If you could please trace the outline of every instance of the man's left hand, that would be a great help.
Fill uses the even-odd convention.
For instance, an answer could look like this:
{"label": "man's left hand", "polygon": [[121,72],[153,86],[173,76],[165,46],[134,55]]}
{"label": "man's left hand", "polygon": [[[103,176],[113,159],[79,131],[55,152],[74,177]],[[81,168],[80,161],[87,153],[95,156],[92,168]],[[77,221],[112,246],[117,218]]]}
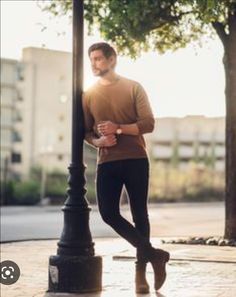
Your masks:
{"label": "man's left hand", "polygon": [[110,121],[105,121],[101,123],[97,126],[98,131],[100,134],[105,136],[111,134],[115,134],[117,130],[119,125],[114,123]]}

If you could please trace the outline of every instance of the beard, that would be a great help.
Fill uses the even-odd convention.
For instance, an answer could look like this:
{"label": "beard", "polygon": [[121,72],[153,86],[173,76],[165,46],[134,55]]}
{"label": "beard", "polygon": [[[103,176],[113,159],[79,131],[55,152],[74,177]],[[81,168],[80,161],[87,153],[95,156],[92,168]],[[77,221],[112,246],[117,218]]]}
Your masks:
{"label": "beard", "polygon": [[98,72],[93,74],[96,76],[97,76],[101,77],[105,75],[105,74],[109,72],[110,68],[109,70],[108,68],[103,70],[96,68],[95,70],[99,71]]}

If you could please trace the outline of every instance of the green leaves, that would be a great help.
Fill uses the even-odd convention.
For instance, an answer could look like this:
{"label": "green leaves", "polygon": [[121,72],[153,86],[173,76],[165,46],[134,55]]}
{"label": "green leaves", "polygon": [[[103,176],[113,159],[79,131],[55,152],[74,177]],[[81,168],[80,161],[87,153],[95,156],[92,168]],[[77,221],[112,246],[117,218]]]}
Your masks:
{"label": "green leaves", "polygon": [[[202,34],[212,34],[212,28],[211,24],[214,22],[219,22],[226,26],[228,21],[228,15],[234,8],[236,0],[169,0],[165,1],[145,0],[84,0],[85,12],[85,18],[87,21],[91,33],[93,28],[98,28],[105,39],[115,44],[120,53],[135,58],[144,51],[152,50],[156,50],[162,53],[168,50],[175,50],[179,48],[184,47],[190,42],[198,40]],[[55,16],[65,14],[72,9],[72,1],[59,1],[53,0],[43,6],[43,10],[49,11],[55,15]]]}

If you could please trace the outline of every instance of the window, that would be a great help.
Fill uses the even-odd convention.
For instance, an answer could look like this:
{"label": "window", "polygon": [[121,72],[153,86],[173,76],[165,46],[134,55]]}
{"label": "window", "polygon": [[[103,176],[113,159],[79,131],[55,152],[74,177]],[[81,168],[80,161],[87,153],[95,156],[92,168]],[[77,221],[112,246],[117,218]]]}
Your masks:
{"label": "window", "polygon": [[13,143],[14,142],[21,142],[22,141],[22,137],[18,131],[13,131],[12,136]]}
{"label": "window", "polygon": [[62,114],[60,115],[59,116],[59,121],[63,122],[65,120],[65,116]]}
{"label": "window", "polygon": [[20,112],[20,111],[15,109],[13,114],[13,118],[14,122],[22,122],[23,118],[22,120],[22,116]]}
{"label": "window", "polygon": [[12,153],[11,158],[11,162],[14,163],[21,163],[22,161],[21,154],[19,153]]}
{"label": "window", "polygon": [[63,160],[63,156],[64,155],[60,154],[57,156],[58,160],[62,161]]}
{"label": "window", "polygon": [[17,100],[19,101],[23,101],[23,97],[22,93],[18,90],[17,95]]}
{"label": "window", "polygon": [[60,75],[59,80],[61,82],[65,80],[65,76],[64,75]]}
{"label": "window", "polygon": [[58,139],[61,143],[64,139],[64,136],[63,135],[59,135],[58,138]]}
{"label": "window", "polygon": [[17,80],[22,81],[24,80],[24,66],[22,64],[18,64],[17,67]]}

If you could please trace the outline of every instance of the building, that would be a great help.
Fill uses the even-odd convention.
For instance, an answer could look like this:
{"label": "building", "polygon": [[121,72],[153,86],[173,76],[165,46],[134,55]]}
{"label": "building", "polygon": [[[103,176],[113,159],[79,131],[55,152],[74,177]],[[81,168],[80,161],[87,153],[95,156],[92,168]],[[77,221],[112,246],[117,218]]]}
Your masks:
{"label": "building", "polygon": [[221,171],[224,170],[225,160],[225,118],[223,117],[210,118],[203,116],[187,116],[183,118],[161,118],[157,120],[154,132],[147,137],[150,149],[150,154],[153,160],[160,161],[168,164],[172,164],[181,168],[185,168],[191,160],[202,165],[209,165],[216,169]]}
{"label": "building", "polygon": [[71,126],[72,86],[72,53],[30,47],[23,50],[22,60],[20,62],[4,59],[1,60],[2,68],[2,78],[1,82],[2,96],[1,110],[2,116],[1,130],[2,134],[1,149],[3,153],[1,159],[1,172],[4,172],[7,155],[9,160],[9,164],[7,169],[11,176],[27,178],[31,167],[38,165],[45,166],[49,169],[56,169],[65,171],[70,161]]}
{"label": "building", "polygon": [[[28,120],[22,135],[26,135],[25,143],[26,145],[22,152],[29,163],[24,168],[24,174],[27,175],[30,167],[39,164],[46,166],[49,170],[55,168],[65,171],[70,161],[71,125],[72,91],[72,57],[71,53],[35,48],[27,48],[23,50],[23,60],[25,67],[25,82],[21,87],[21,93],[26,103],[25,108],[25,115]],[[30,152],[30,156],[26,155]]]}
{"label": "building", "polygon": [[22,121],[22,117],[20,111],[21,99],[19,95],[17,87],[17,83],[22,79],[21,74],[21,69],[19,61],[8,59],[2,59],[1,62],[1,180],[12,177],[14,167],[18,165],[16,164],[21,162],[21,154],[18,149],[18,143],[22,140],[17,128]]}

